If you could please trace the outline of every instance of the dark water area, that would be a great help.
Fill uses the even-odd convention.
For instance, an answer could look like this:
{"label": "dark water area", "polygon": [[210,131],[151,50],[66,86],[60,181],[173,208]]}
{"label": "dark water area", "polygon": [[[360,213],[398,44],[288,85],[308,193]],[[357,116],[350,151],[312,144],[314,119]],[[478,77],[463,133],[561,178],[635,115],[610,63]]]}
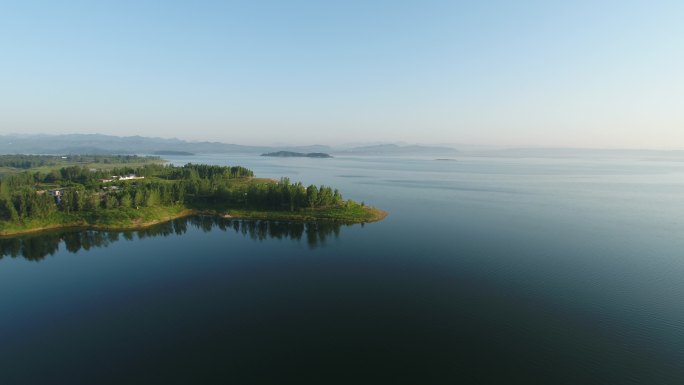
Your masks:
{"label": "dark water area", "polygon": [[199,156],[170,158],[176,163],[241,164],[266,177],[287,176],[296,181],[334,185],[348,197],[388,210],[390,217],[378,223],[348,226],[220,219],[211,217],[192,217],[133,232],[63,231],[0,240],[0,384],[64,384],[311,383],[487,384],[516,383],[573,384],[684,384],[684,162],[675,159],[599,158],[457,158],[457,162],[369,157],[324,159]]}
{"label": "dark water area", "polygon": [[321,244],[325,244],[327,238],[331,236],[338,237],[341,228],[352,225],[326,222],[293,222],[231,219],[219,217],[202,215],[197,215],[173,220],[153,226],[138,230],[118,231],[101,231],[85,229],[64,229],[11,237],[0,238],[0,260],[4,257],[21,258],[31,261],[39,261],[58,252],[62,243],[66,250],[72,253],[77,253],[82,250],[87,251],[92,248],[107,247],[112,243],[122,240],[129,241],[139,240],[150,237],[178,235],[186,234],[189,227],[207,232],[217,229],[221,231],[232,231],[254,240],[279,239],[306,240],[309,247],[314,248]]}

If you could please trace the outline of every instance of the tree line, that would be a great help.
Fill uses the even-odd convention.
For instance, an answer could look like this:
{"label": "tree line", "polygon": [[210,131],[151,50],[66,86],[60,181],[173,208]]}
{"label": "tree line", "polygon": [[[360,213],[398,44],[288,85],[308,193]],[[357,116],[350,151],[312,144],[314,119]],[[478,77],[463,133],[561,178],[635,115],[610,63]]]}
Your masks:
{"label": "tree line", "polygon": [[27,169],[48,166],[56,166],[69,163],[90,163],[117,164],[155,162],[162,160],[157,156],[119,155],[66,155],[62,156],[54,155],[35,155],[11,154],[9,155],[0,155],[0,167],[9,167],[23,169]]}

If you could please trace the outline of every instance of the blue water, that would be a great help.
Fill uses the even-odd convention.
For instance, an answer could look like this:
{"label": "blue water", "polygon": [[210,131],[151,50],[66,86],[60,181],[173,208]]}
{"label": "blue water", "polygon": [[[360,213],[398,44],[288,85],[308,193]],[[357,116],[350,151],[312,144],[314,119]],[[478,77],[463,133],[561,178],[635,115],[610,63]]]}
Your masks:
{"label": "blue water", "polygon": [[205,156],[169,157],[175,163],[239,164],[253,169],[258,176],[334,185],[348,197],[385,209],[391,214],[382,222],[355,226],[325,227],[190,218],[138,233],[65,232],[1,241],[4,256],[0,261],[0,384],[95,383],[408,383],[682,384],[684,378],[684,163],[680,159],[623,157],[521,158],[458,157],[455,161],[437,161],[432,158],[345,157],[326,159]]}

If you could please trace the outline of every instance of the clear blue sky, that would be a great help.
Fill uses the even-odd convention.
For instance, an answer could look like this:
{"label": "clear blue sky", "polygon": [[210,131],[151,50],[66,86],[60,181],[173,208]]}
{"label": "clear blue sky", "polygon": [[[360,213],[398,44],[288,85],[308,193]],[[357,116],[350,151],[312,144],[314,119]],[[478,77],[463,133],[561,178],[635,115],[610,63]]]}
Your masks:
{"label": "clear blue sky", "polygon": [[291,143],[296,144],[384,141],[606,147],[684,148],[684,1],[671,1],[168,1],[118,1],[0,1],[0,133],[99,133],[172,137],[251,144]]}

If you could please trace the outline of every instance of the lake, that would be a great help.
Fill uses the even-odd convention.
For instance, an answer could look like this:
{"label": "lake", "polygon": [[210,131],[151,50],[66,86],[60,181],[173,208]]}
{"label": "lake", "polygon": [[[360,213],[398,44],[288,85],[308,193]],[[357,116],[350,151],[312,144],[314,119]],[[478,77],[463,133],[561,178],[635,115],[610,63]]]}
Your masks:
{"label": "lake", "polygon": [[0,384],[143,384],[280,383],[502,384],[507,383],[582,384],[684,384],[684,159],[670,156],[584,156],[547,158],[461,156],[450,162],[431,158],[343,157],[324,159],[204,155],[166,157],[178,165],[188,162],[246,166],[262,176],[338,187],[345,196],[389,211],[389,216],[382,222],[348,226],[227,220],[204,217],[185,218],[138,232],[62,231],[0,240]]}

